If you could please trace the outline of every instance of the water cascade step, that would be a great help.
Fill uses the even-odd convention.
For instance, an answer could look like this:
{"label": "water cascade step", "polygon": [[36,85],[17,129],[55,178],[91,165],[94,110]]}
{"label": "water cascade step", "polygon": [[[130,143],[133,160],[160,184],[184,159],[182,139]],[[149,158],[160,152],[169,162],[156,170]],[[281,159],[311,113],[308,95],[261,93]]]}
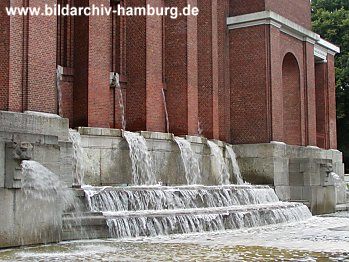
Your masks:
{"label": "water cascade step", "polygon": [[164,186],[103,187],[85,186],[83,189],[90,214],[86,214],[87,223],[93,224],[93,215],[98,225],[104,218],[107,228],[109,237],[121,238],[202,232],[253,227],[280,223],[301,221],[312,216],[305,204],[297,203],[280,202],[273,189],[267,186],[237,185],[207,186],[194,186],[178,186],[174,187]]}
{"label": "water cascade step", "polygon": [[[273,189],[268,186],[245,184],[242,178],[233,148],[229,145],[208,141],[207,145],[211,151],[211,171],[217,185],[208,186],[200,185],[201,179],[201,174],[198,161],[189,141],[183,138],[174,138],[180,150],[185,172],[187,185],[173,186],[163,186],[157,183],[154,173],[151,157],[148,150],[145,138],[138,133],[124,132],[124,138],[127,140],[132,167],[133,186],[85,186],[78,192],[85,205],[85,209],[81,214],[80,223],[83,228],[79,230],[88,232],[93,229],[94,234],[88,237],[106,237],[121,238],[204,232],[253,227],[281,223],[300,221],[311,217],[311,213],[306,206],[300,203],[281,202]],[[64,239],[69,240],[81,237],[74,234],[72,228],[65,226]],[[73,214],[66,214],[64,218],[65,224],[71,225],[75,218]],[[226,162],[229,157],[232,165],[234,177],[230,177],[229,169]],[[75,138],[75,146],[79,146],[79,140]],[[235,179],[236,184],[230,184]],[[79,149],[75,155],[77,158]]]}
{"label": "water cascade step", "polygon": [[181,156],[185,170],[185,175],[187,182],[188,185],[199,184],[201,183],[201,174],[198,161],[191,147],[191,143],[187,140],[183,138],[177,137],[175,137],[175,141],[177,144],[181,152]]}

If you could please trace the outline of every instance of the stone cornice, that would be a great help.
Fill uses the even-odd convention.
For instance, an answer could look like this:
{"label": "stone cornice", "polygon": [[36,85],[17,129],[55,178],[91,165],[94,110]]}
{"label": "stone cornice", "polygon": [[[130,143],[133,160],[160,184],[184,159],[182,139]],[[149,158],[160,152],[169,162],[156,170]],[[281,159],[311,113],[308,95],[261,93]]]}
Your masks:
{"label": "stone cornice", "polygon": [[334,55],[340,52],[340,48],[327,41],[323,39],[317,34],[282,16],[272,11],[263,11],[261,12],[253,13],[244,15],[236,16],[227,18],[227,24],[229,29],[232,30],[240,28],[244,28],[253,26],[264,25],[271,25],[276,27],[282,32],[293,37],[298,39],[302,41],[308,42],[315,45],[316,52],[314,53],[315,55],[319,54],[319,50],[327,52],[329,54]]}

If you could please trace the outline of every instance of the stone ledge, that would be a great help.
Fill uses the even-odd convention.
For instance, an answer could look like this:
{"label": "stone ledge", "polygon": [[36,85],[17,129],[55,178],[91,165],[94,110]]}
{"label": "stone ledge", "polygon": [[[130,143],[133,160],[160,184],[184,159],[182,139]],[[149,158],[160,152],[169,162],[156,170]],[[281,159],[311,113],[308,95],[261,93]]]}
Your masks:
{"label": "stone ledge", "polygon": [[44,114],[40,113],[37,114],[0,111],[0,132],[9,133],[33,134],[38,135],[56,136],[59,140],[63,141],[67,141],[69,136],[69,123],[68,119],[61,118],[55,117],[49,117]]}
{"label": "stone ledge", "polygon": [[80,135],[99,136],[103,136],[118,137],[122,137],[123,135],[123,131],[120,129],[101,128],[85,127],[80,127],[79,126],[78,131],[80,134]]}

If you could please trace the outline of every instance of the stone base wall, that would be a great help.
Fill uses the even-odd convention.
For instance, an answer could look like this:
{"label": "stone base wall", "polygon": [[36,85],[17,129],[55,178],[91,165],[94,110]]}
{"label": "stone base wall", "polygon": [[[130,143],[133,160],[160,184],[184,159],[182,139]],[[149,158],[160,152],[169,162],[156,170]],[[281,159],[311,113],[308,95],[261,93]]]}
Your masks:
{"label": "stone base wall", "polygon": [[54,203],[24,195],[22,188],[22,179],[21,164],[23,160],[33,160],[38,162],[54,173],[60,176],[61,180],[71,187],[73,182],[72,165],[73,150],[72,145],[68,140],[69,129],[68,120],[60,118],[54,115],[50,115],[30,112],[24,113],[0,112],[0,214],[0,247],[8,247],[46,243],[61,241],[61,219],[57,212],[59,203]]}
{"label": "stone base wall", "polygon": [[[96,128],[79,128],[82,139],[82,144],[86,157],[86,162],[90,164],[85,174],[84,183],[91,185],[127,185],[132,184],[132,168],[128,145],[122,134],[121,130]],[[187,184],[185,176],[185,171],[179,148],[175,141],[172,134],[149,132],[142,132],[140,133],[146,140],[148,149],[152,160],[153,168],[157,181],[165,185],[180,185]],[[186,136],[186,139],[191,142],[192,149],[197,157],[202,177],[202,184],[207,185],[211,185],[218,184],[216,177],[213,158],[206,138],[191,136]],[[220,141],[216,141],[222,150],[225,160],[231,174],[232,168],[230,159],[228,159],[224,148],[225,144]],[[231,182],[234,183],[234,178],[231,178]]]}
{"label": "stone base wall", "polygon": [[[308,203],[313,213],[318,214],[335,212],[336,204],[341,204],[346,203],[346,187],[344,181],[344,166],[341,152],[336,150],[325,150],[315,147],[292,146],[277,142],[273,142],[268,144],[234,145],[233,147],[238,157],[238,160],[243,177],[249,182],[253,184],[268,184],[273,185],[280,199],[286,201],[300,201]],[[330,172],[334,172],[340,177],[343,182],[337,184],[331,177]]]}

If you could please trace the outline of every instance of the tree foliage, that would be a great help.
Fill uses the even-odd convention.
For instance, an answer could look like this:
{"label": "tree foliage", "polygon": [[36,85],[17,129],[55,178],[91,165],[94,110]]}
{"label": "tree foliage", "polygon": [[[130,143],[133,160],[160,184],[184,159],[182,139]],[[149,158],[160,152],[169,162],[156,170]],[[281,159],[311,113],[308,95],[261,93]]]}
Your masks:
{"label": "tree foliage", "polygon": [[333,43],[341,48],[341,53],[336,56],[335,67],[336,65],[336,78],[337,100],[337,113],[339,149],[344,152],[345,158],[349,159],[349,0],[312,0],[312,10],[313,30],[327,40]]}

